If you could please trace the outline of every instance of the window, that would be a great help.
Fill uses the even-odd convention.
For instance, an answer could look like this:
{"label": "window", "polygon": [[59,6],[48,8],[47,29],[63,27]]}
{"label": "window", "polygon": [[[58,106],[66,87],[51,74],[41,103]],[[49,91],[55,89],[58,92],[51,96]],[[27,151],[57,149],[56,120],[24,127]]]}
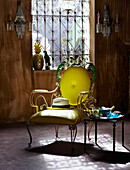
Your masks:
{"label": "window", "polygon": [[[34,53],[34,43],[37,42],[37,44],[40,40],[43,47],[42,51],[46,50],[49,56],[50,56],[51,62],[51,69],[57,69],[57,66],[63,61],[67,61],[68,65],[72,62],[80,63],[84,64],[85,62],[90,60],[90,25],[89,18],[90,14],[89,5],[89,0],[32,0],[32,14],[33,18],[32,33],[32,37],[33,55]],[[69,5],[66,10],[65,6],[67,1],[73,2],[74,1],[72,10]]]}

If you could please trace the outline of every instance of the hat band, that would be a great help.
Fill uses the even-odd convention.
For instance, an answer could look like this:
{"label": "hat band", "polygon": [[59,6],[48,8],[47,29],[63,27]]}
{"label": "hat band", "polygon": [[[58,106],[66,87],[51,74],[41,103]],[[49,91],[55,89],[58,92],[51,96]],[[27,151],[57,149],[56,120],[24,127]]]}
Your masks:
{"label": "hat band", "polygon": [[52,105],[52,108],[70,108],[70,105]]}

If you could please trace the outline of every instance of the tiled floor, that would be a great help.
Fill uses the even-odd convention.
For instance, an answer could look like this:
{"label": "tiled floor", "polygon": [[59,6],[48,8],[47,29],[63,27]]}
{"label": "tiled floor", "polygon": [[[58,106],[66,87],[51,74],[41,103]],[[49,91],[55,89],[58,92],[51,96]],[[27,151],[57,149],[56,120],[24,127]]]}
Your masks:
{"label": "tiled floor", "polygon": [[[91,142],[87,141],[86,152],[83,144],[84,138],[84,128],[83,123],[78,125],[78,131],[76,141],[73,145],[70,142],[70,134],[68,126],[60,126],[59,135],[60,139],[57,141],[55,141],[54,125],[31,124],[30,128],[33,138],[32,149],[28,150],[29,137],[27,132],[25,123],[18,123],[12,124],[0,125],[0,170],[74,170],[114,170],[123,169],[130,170],[130,152],[121,145],[121,122],[118,122],[116,128],[116,151],[114,154],[112,151],[112,124],[108,123],[98,122],[98,143],[101,148],[94,145],[94,125],[91,133]],[[125,121],[125,146],[130,149],[130,120]]]}

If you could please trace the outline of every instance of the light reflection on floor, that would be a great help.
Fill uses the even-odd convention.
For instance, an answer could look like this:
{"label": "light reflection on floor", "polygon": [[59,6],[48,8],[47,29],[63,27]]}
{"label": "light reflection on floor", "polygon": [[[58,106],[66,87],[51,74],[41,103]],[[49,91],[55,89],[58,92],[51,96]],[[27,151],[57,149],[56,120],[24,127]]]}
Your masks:
{"label": "light reflection on floor", "polygon": [[[113,149],[113,138],[108,134],[99,134],[98,137],[97,142],[100,147],[104,150],[107,150],[112,151]],[[122,144],[116,141],[115,142],[115,150],[121,152],[129,152],[127,149],[122,146]],[[95,136],[91,136],[91,140],[90,143],[91,141],[94,145],[95,140]]]}
{"label": "light reflection on floor", "polygon": [[61,170],[114,170],[125,169],[129,170],[130,166],[130,163],[124,164],[126,165],[122,164],[109,164],[109,166],[104,163],[98,162],[90,162],[86,160],[84,155],[77,157],[69,157],[59,156],[51,155],[51,156],[47,154],[43,154],[42,156],[43,156],[46,166],[47,170],[53,169],[58,170],[56,169]]}
{"label": "light reflection on floor", "polygon": [[[98,135],[98,137],[97,142],[100,147],[104,150],[107,150],[112,151],[113,149],[113,138],[108,134],[102,134]],[[122,144],[116,141],[115,142],[115,150],[121,152],[129,152],[127,149],[122,146]],[[52,140],[39,140],[39,144],[42,145],[46,145],[50,143],[53,143],[54,141],[54,139],[50,139]],[[95,136],[91,136],[91,140],[86,143],[89,143],[95,144]],[[57,140],[61,141],[59,140],[64,141],[70,141],[70,138],[60,138],[58,139]],[[83,140],[78,137],[77,137],[75,141],[75,142],[79,142],[83,143]],[[96,145],[95,147],[97,147]]]}
{"label": "light reflection on floor", "polygon": [[[62,156],[52,155],[46,154],[42,154],[42,156],[44,159],[47,169],[48,170],[52,169],[57,170],[55,169],[64,170],[115,170],[124,169],[129,170],[130,168],[130,163],[125,164],[109,164],[109,168],[105,163],[101,162],[91,162],[91,159],[87,159],[89,158],[84,155],[86,154],[76,157],[72,157],[66,156],[68,157]],[[113,138],[108,134],[99,134],[98,137],[98,143],[100,147],[104,150],[112,151],[113,149]],[[115,146],[116,144],[116,148],[115,149],[119,152],[129,152],[128,150],[123,147],[120,143],[116,141]],[[39,140],[39,143],[42,147],[42,145],[46,145],[51,143],[55,141],[53,140]],[[94,145],[95,139],[95,135],[91,136],[91,141],[88,143],[93,143]],[[82,142],[83,144],[83,140],[78,137],[77,138],[75,142]],[[59,140],[64,141],[68,141],[71,139],[67,138],[62,138]],[[95,147],[97,147],[96,144]]]}

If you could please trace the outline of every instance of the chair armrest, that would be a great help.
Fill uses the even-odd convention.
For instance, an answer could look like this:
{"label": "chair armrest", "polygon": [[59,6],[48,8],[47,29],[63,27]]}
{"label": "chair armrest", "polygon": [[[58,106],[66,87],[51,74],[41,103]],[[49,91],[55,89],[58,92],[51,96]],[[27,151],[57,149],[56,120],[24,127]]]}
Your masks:
{"label": "chair armrest", "polygon": [[[39,98],[43,98],[44,101],[46,106],[48,107],[48,104],[44,96],[45,95],[40,95],[43,94],[52,94],[51,97],[51,101],[53,97],[53,95],[57,90],[59,86],[59,85],[56,81],[56,88],[55,89],[51,91],[42,89],[36,89],[32,90],[32,91],[30,95],[30,104],[31,106],[36,108],[36,112],[38,112],[39,109],[38,108],[37,102]],[[34,103],[34,96],[35,94],[39,94],[37,98],[36,98]]]}
{"label": "chair armrest", "polygon": [[32,92],[32,94],[39,93],[52,93],[56,92],[57,88],[58,90],[59,85],[56,81],[56,88],[54,90],[50,91],[43,89],[36,89],[32,90],[31,94]]}
{"label": "chair armrest", "polygon": [[78,94],[77,105],[81,104],[85,94],[86,95],[87,95],[88,98],[89,91],[83,91],[81,92],[80,92],[79,96]]}
{"label": "chair armrest", "polygon": [[82,91],[84,92],[80,92],[80,93],[77,100],[77,107],[81,112],[83,116],[85,111],[85,114],[88,114],[85,116],[89,115],[88,116],[92,114],[92,107],[93,109],[95,102],[96,104],[96,99],[93,97],[91,92],[89,91]]}
{"label": "chair armrest", "polygon": [[31,93],[48,93],[49,91],[48,90],[40,89],[36,89],[31,91],[33,92]]}

